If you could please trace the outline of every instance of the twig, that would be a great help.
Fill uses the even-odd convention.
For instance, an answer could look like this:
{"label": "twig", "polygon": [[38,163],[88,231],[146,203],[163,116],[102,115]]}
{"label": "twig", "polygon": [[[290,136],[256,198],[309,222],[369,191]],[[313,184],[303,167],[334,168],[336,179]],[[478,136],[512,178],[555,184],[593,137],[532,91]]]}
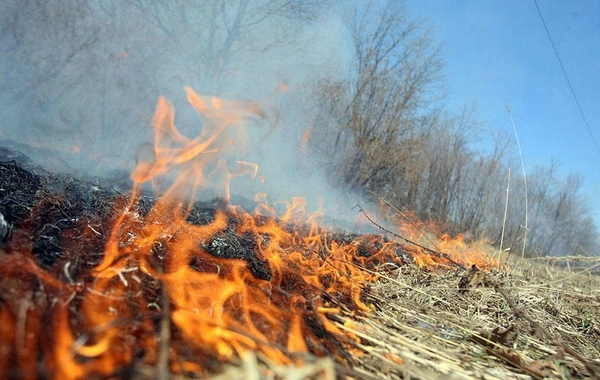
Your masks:
{"label": "twig", "polygon": [[542,261],[553,261],[551,262],[560,261],[565,261],[588,262],[600,262],[600,257],[577,256],[544,256],[540,257],[529,258],[529,260]]}
{"label": "twig", "polygon": [[170,302],[167,290],[163,281],[161,288],[162,292],[161,301],[161,308],[160,333],[159,340],[160,338],[159,351],[157,363],[157,379],[162,380],[166,380],[170,379],[169,357],[170,341],[171,337],[170,330]]}
{"label": "twig", "polygon": [[382,202],[383,202],[392,209],[403,217],[414,227],[421,232],[423,237],[427,240],[440,252],[440,248],[435,244],[435,242],[430,239],[424,231],[421,231],[420,227],[414,222],[405,214],[396,207],[390,203],[385,199],[378,194],[374,192],[369,190],[369,192],[375,196]]}
{"label": "twig", "polygon": [[[504,237],[506,221],[507,216],[509,199],[510,185],[510,174],[511,172],[509,167],[508,172],[508,176],[506,194],[505,208],[504,213],[502,226],[500,244],[498,255],[500,260],[501,259],[501,255],[503,248]],[[509,250],[509,254],[510,256],[510,252]]]}
{"label": "twig", "polygon": [[398,234],[387,229],[376,222],[369,216],[358,203],[356,206],[370,222],[377,227],[383,231],[392,235],[395,237],[400,239],[405,242],[418,247],[425,251],[425,252],[433,255],[437,257],[441,257],[453,264],[464,270],[467,270],[463,265],[453,260],[448,254],[428,248],[420,244],[410,240]]}

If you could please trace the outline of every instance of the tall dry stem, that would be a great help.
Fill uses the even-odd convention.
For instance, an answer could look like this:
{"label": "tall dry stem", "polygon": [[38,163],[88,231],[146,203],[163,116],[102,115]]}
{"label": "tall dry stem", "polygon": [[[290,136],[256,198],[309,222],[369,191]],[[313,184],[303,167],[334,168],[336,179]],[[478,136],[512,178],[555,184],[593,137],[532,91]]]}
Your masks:
{"label": "tall dry stem", "polygon": [[529,233],[528,222],[528,197],[527,180],[522,151],[518,134],[511,111],[509,106],[506,105],[507,112],[508,112],[515,135],[520,157],[524,184],[525,196],[525,222],[524,226],[525,230],[524,234],[522,250],[522,257],[525,257],[525,253],[528,231]]}

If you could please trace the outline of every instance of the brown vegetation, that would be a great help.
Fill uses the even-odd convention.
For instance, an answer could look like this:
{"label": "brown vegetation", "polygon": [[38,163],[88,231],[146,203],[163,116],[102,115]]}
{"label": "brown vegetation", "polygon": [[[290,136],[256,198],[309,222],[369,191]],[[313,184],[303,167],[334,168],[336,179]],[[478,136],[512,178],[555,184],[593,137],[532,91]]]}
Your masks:
{"label": "brown vegetation", "polygon": [[[472,145],[479,140],[479,124],[472,108],[466,107],[461,114],[453,115],[444,112],[438,97],[442,64],[427,31],[421,24],[408,21],[402,7],[389,3],[385,7],[373,4],[366,6],[365,13],[357,12],[347,22],[354,42],[354,69],[351,76],[344,80],[323,79],[319,91],[321,111],[314,131],[313,148],[322,153],[328,163],[329,173],[335,180],[361,193],[374,192],[382,196],[399,209],[414,211],[421,220],[432,220],[452,234],[464,232],[479,239],[486,238],[499,246],[504,231],[504,245],[520,255],[526,243],[524,253],[530,256],[576,254],[589,256],[597,254],[599,247],[597,229],[580,192],[580,179],[574,175],[561,178],[556,162],[547,167],[535,167],[524,177],[509,173],[510,168],[519,168],[511,153],[513,143],[505,136],[497,136],[488,151],[478,151]],[[502,221],[507,200],[508,204],[507,221]],[[508,177],[510,198],[505,201]]]}

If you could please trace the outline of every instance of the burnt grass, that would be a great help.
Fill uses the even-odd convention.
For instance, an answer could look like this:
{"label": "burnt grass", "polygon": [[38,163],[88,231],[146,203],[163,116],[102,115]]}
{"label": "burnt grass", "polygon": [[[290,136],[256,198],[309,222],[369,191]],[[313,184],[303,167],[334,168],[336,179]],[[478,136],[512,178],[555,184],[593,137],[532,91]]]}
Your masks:
{"label": "burnt grass", "polygon": [[[78,179],[69,175],[49,173],[31,164],[25,157],[0,148],[0,247],[7,252],[29,247],[39,266],[53,274],[60,275],[64,270],[60,264],[70,263],[70,273],[87,272],[99,263],[103,255],[104,244],[115,219],[121,212],[127,201],[127,190],[122,189],[122,185],[110,187],[110,182]],[[249,233],[236,233],[236,227],[239,221],[235,216],[229,216],[227,228],[201,243],[201,248],[215,257],[225,259],[238,259],[246,261],[248,269],[257,279],[270,280],[271,274],[266,261],[258,256],[256,237]],[[197,202],[187,217],[188,222],[195,225],[205,225],[213,222],[216,210],[226,210],[226,203],[220,199],[204,202]],[[381,249],[385,240],[367,239],[358,234],[340,233],[330,237],[335,241],[348,244],[359,239],[358,252],[359,256],[369,257]],[[137,211],[143,216],[149,212],[156,199],[150,194],[144,194],[137,205]],[[405,261],[409,259],[403,252],[398,251]],[[263,240],[267,240],[269,236],[262,236]]]}
{"label": "burnt grass", "polygon": [[[27,343],[32,352],[22,358],[12,350],[0,352],[0,373],[17,378],[30,374],[36,377],[52,376],[52,369],[47,368],[40,350],[44,347],[43,340],[53,340],[53,332],[44,330],[40,318],[53,310],[52,304],[73,294],[69,308],[71,315],[71,324],[74,329],[86,329],[77,318],[77,309],[84,292],[81,286],[93,280],[92,271],[102,261],[105,244],[113,226],[128,201],[128,190],[123,188],[122,182],[113,185],[106,179],[81,179],[65,174],[50,173],[31,163],[26,156],[0,147],[0,278],[0,308],[5,310],[3,323],[17,324],[23,300],[39,311],[28,318],[40,320],[39,327],[28,327],[32,341]],[[210,238],[200,243],[203,250],[216,258],[242,260],[246,262],[247,269],[257,279],[269,281],[272,275],[268,262],[257,254],[257,237],[252,234],[236,232],[236,225],[241,222],[229,212],[227,227]],[[309,338],[307,343],[312,352],[320,356],[335,353],[342,356],[348,356],[337,342],[329,334],[308,304],[304,321],[319,341]],[[338,233],[328,237],[340,244],[349,244],[358,240],[358,256],[369,257],[376,254],[385,241],[352,234]],[[204,225],[214,221],[217,210],[226,210],[226,205],[221,199],[206,202],[197,202],[188,216],[188,223]],[[161,303],[161,284],[154,278],[147,275],[141,277],[144,298],[150,302]],[[150,211],[156,200],[151,194],[144,194],[136,205],[138,214],[145,215]],[[10,340],[18,338],[12,332],[0,336],[0,345],[11,345]],[[159,266],[164,257],[159,245],[153,254]],[[192,259],[188,265],[197,270],[204,270],[201,265]],[[398,244],[398,257],[402,262],[408,258]],[[335,304],[335,296],[323,294],[324,299],[328,299]],[[159,330],[160,314],[155,319],[155,329]],[[264,243],[270,236],[261,236]]]}
{"label": "burnt grass", "polygon": [[[4,159],[16,156],[0,149],[0,247],[7,252],[20,251],[25,247],[29,248],[38,265],[51,273],[59,275],[63,270],[60,264],[69,262],[71,274],[88,271],[100,262],[108,233],[127,200],[127,191],[120,188],[107,187],[106,183],[76,179],[69,175],[49,173],[38,167],[33,166],[20,155],[20,161]],[[236,219],[232,217],[227,228],[202,245],[205,250],[216,257],[227,259],[241,259],[247,261],[249,269],[257,278],[269,280],[270,276],[266,262],[256,257],[256,241],[250,234],[236,235],[235,230]],[[188,222],[199,226],[213,222],[216,210],[223,209],[225,205],[221,199],[208,202],[198,202],[188,217]],[[137,205],[137,211],[144,217],[156,202],[152,195],[145,194]]]}

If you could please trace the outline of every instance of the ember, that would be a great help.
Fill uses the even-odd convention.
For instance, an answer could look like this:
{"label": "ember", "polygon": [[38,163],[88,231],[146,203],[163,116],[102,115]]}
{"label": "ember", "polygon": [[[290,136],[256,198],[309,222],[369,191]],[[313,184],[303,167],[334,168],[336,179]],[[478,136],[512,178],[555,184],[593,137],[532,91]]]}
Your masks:
{"label": "ember", "polygon": [[[333,322],[342,309],[365,314],[374,308],[364,298],[366,286],[378,279],[379,263],[393,263],[397,266],[415,262],[422,266],[449,265],[453,262],[471,263],[460,249],[448,257],[431,256],[418,247],[389,240],[379,235],[357,236],[335,233],[320,225],[322,214],[306,215],[304,199],[296,198],[288,203],[268,204],[266,194],[256,195],[257,207],[253,214],[230,204],[229,183],[232,178],[246,174],[256,176],[259,168],[250,162],[230,160],[229,152],[244,150],[245,126],[252,119],[269,123],[269,111],[258,105],[199,96],[190,88],[186,88],[189,102],[203,118],[201,133],[193,139],[182,135],[176,127],[174,109],[164,97],[159,100],[154,118],[155,138],[153,148],[132,172],[133,188],[127,196],[88,183],[23,168],[12,161],[0,162],[0,273],[0,378],[68,378],[132,376],[143,367],[174,374],[205,375],[219,371],[223,363],[236,361],[250,350],[277,364],[301,363],[310,356],[332,356],[343,363],[359,338],[338,328]],[[220,178],[220,202],[198,202],[198,195],[216,182]],[[151,185],[155,195],[151,196],[145,191]],[[453,252],[446,238],[444,249]]]}

